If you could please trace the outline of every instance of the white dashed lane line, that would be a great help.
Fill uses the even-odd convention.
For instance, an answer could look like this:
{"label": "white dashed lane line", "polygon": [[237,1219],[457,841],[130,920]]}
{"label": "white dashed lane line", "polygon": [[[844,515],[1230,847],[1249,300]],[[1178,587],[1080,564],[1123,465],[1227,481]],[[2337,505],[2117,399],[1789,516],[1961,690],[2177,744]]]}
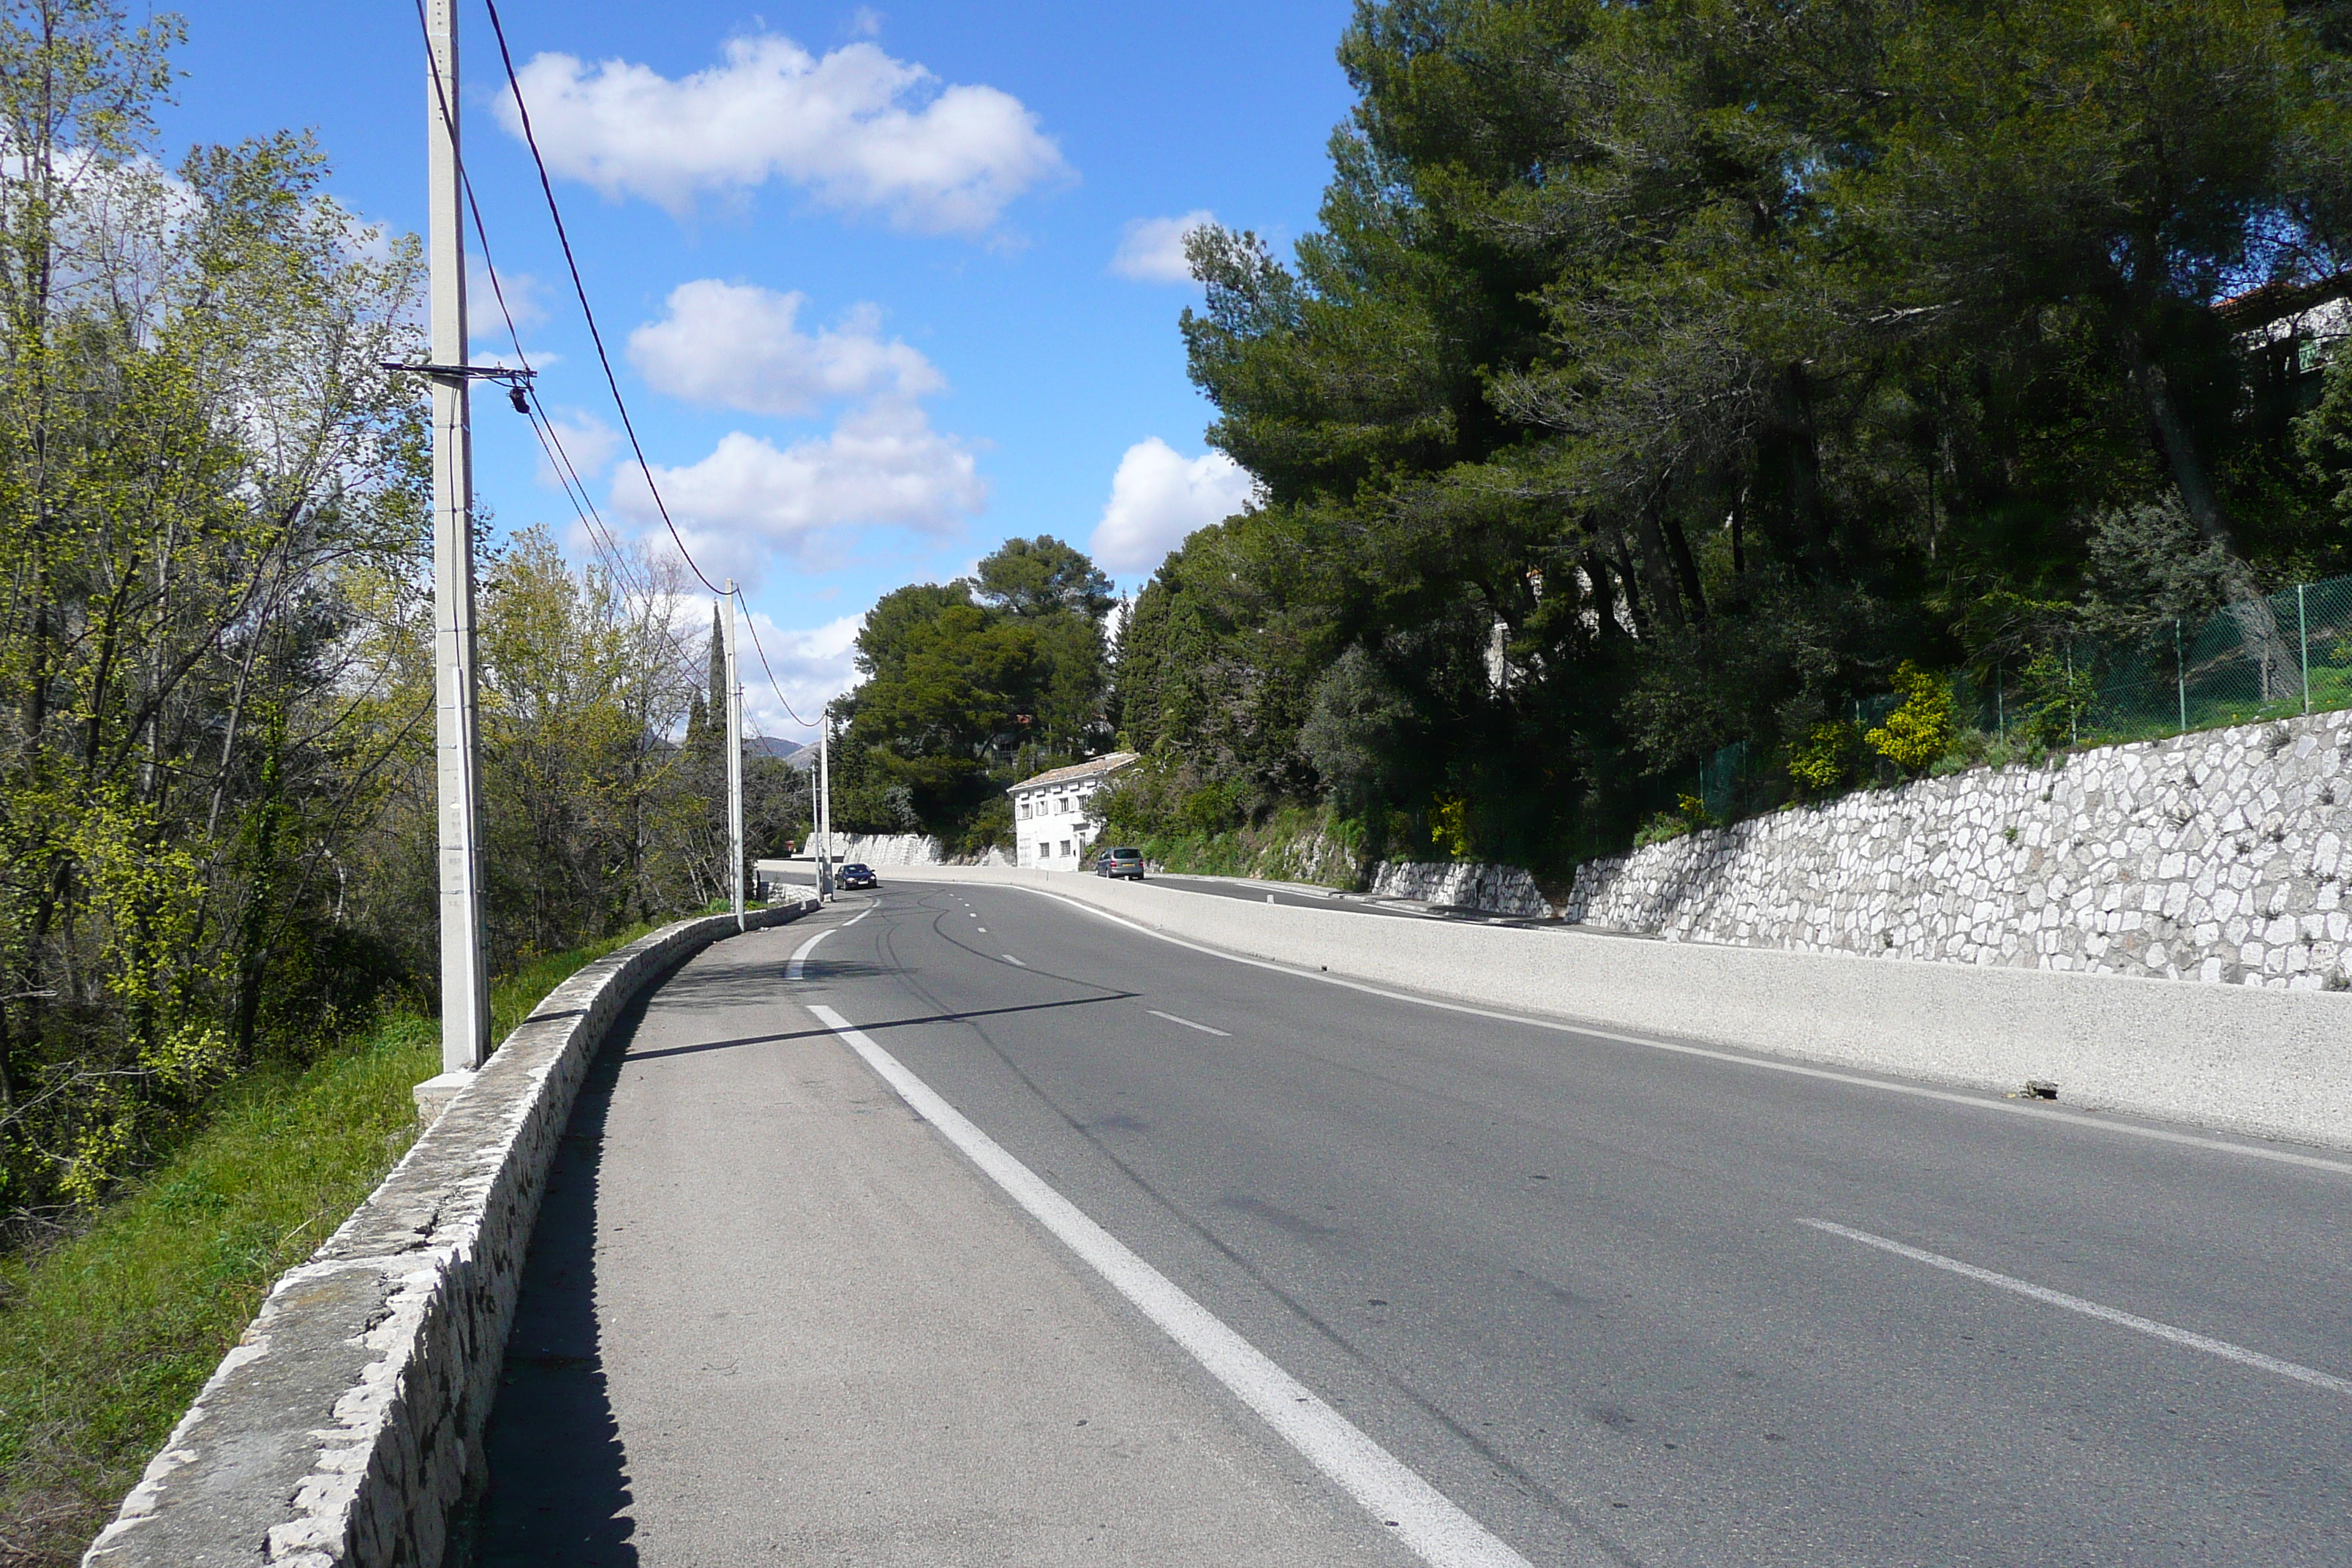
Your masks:
{"label": "white dashed lane line", "polygon": [[1018,958],[1008,953],[1002,955],[1003,961],[1017,966],[1026,967],[1025,963]]}
{"label": "white dashed lane line", "polygon": [[1228,1032],[1190,1020],[1172,1014],[1154,1009],[1145,1009],[1150,1015],[1181,1026],[1219,1037],[1232,1037]]}
{"label": "white dashed lane line", "polygon": [[2352,1394],[2352,1381],[2019,1279],[1940,1255],[1829,1221],[1808,1218],[1798,1223],[2000,1289],[2174,1343],[2342,1394]]}

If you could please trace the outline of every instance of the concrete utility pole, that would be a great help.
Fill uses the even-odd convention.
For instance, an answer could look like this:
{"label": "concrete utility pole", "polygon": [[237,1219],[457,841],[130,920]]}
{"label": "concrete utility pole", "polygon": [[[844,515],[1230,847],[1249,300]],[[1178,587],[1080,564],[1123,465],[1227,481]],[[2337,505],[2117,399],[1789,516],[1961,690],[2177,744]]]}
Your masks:
{"label": "concrete utility pole", "polygon": [[820,900],[830,899],[832,890],[832,863],[829,762],[830,708],[828,703],[821,711],[816,812],[818,822],[819,850],[818,888]]}
{"label": "concrete utility pole", "polygon": [[729,578],[725,584],[726,609],[724,640],[725,665],[729,843],[731,867],[730,881],[733,910],[740,931],[745,929],[744,840],[742,754],[742,722],[743,689],[738,662],[737,611],[734,579]]}
{"label": "concrete utility pole", "polygon": [[427,0],[430,284],[432,362],[446,373],[431,374],[434,486],[434,591],[443,1061],[444,1072],[471,1072],[488,1054],[490,1021],[483,936],[478,833],[479,772],[476,675],[469,415],[465,263],[461,224],[458,62],[455,0]]}

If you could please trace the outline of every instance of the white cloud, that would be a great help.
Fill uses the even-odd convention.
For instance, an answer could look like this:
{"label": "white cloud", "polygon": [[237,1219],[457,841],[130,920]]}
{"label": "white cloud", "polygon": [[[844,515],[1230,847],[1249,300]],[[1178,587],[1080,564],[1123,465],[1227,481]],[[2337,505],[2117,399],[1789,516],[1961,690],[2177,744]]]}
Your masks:
{"label": "white cloud", "polygon": [[[897,227],[926,233],[982,233],[993,226],[1006,205],[1028,190],[1069,173],[1058,149],[1019,100],[989,86],[945,85],[922,66],[895,59],[871,42],[852,42],[819,58],[780,35],[755,35],[729,41],[724,63],[676,81],[626,60],[606,59],[591,67],[571,54],[541,54],[521,68],[520,81],[541,147],[554,171],[592,184],[609,196],[637,195],[683,217],[701,193],[740,194],[777,178],[805,189],[824,205],[846,212],[880,212]],[[501,96],[497,110],[511,133],[521,130],[511,96]]]}
{"label": "white cloud", "polygon": [[757,650],[745,647],[745,697],[751,726],[759,735],[814,740],[814,730],[796,721],[793,713],[814,721],[825,703],[854,687],[862,679],[855,666],[855,640],[866,619],[862,612],[806,630],[783,630],[765,612],[753,611],[750,618],[757,628],[757,647],[766,653],[766,668],[761,668]]}
{"label": "white cloud", "polygon": [[[549,422],[562,449],[583,482],[599,478],[612,459],[620,443],[620,433],[590,411],[566,407],[549,409]],[[542,452],[538,468],[539,483],[560,489],[563,486],[551,459]]]}
{"label": "white cloud", "polygon": [[[722,437],[709,456],[687,468],[655,466],[652,478],[697,559],[709,571],[734,568],[740,576],[770,548],[800,554],[814,535],[852,529],[893,526],[940,535],[985,504],[986,491],[970,445],[932,429],[921,408],[900,399],[886,399],[846,415],[830,434],[779,447],[765,438],[734,431]],[[643,471],[630,463],[615,475],[612,505],[623,515],[645,526],[659,520]]]}
{"label": "white cloud", "polygon": [[637,328],[629,338],[630,361],[656,389],[693,402],[780,416],[806,415],[828,402],[888,395],[910,399],[940,391],[945,380],[922,353],[900,341],[880,337],[880,311],[871,304],[854,306],[838,325],[808,334],[795,328],[805,296],[705,279],[682,284],[668,296],[667,318]]}
{"label": "white cloud", "polygon": [[[543,284],[535,275],[497,269],[496,274],[477,257],[467,258],[468,326],[475,333],[504,336],[509,314],[517,329],[526,332],[548,320]],[[505,310],[500,310],[501,295]]]}
{"label": "white cloud", "polygon": [[1169,283],[1191,282],[1192,277],[1184,252],[1185,237],[1193,230],[1214,223],[1213,213],[1202,208],[1178,217],[1141,218],[1129,221],[1123,228],[1121,242],[1110,263],[1111,272],[1136,281]]}
{"label": "white cloud", "polygon": [[1164,556],[1189,534],[1243,510],[1255,495],[1255,480],[1225,454],[1213,451],[1188,460],[1156,436],[1127,449],[1113,478],[1111,495],[1090,541],[1089,551],[1096,563],[1110,572],[1147,572],[1156,569]]}

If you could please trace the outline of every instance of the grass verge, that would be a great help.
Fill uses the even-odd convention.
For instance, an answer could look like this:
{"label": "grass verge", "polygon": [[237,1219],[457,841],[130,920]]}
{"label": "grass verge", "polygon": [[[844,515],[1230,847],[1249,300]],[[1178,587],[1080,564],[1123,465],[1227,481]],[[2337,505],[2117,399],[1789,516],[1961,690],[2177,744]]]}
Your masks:
{"label": "grass verge", "polygon": [[[418,1131],[411,1088],[440,1068],[437,1022],[393,1013],[308,1068],[264,1065],[221,1089],[205,1127],[160,1166],[97,1212],[80,1235],[33,1255],[0,1260],[0,1565],[47,1568],[75,1563],[250,1320],[277,1276],[311,1253],[361,1203],[404,1152]],[[581,967],[652,929],[641,926],[596,944],[534,959],[491,988],[495,1038],[502,1038],[550,991]]]}
{"label": "grass verge", "polygon": [[1167,832],[1148,835],[1138,844],[1147,858],[1171,872],[1263,878],[1344,889],[1360,888],[1367,872],[1354,841],[1361,831],[1297,808],[1284,808],[1264,823],[1212,834]]}

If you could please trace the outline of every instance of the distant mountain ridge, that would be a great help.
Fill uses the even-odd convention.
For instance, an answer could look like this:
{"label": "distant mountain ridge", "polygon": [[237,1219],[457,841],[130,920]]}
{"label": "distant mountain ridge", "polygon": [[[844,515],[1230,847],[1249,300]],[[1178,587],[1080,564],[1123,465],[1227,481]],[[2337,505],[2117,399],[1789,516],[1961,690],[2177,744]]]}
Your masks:
{"label": "distant mountain ridge", "polygon": [[778,758],[797,770],[806,772],[814,767],[817,758],[817,747],[814,742],[803,743],[774,737],[747,737],[744,743],[747,751],[751,755]]}

